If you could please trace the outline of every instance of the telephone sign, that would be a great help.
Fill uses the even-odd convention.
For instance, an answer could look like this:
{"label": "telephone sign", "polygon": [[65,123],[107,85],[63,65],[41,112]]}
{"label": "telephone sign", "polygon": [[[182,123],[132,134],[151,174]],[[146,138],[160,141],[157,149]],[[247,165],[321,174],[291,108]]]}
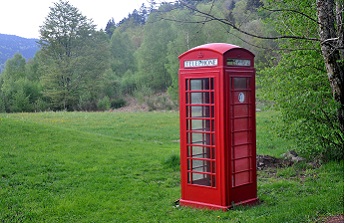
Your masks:
{"label": "telephone sign", "polygon": [[216,59],[210,59],[206,60],[198,60],[184,61],[184,66],[185,68],[198,67],[216,66],[218,65],[218,60]]}

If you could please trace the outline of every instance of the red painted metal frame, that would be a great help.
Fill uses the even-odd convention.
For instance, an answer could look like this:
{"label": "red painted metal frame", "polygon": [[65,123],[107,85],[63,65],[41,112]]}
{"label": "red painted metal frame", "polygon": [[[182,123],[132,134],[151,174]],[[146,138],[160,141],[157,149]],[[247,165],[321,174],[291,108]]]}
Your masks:
{"label": "red painted metal frame", "polygon": [[[234,204],[253,204],[257,202],[256,164],[255,94],[255,80],[254,55],[247,50],[230,44],[216,43],[203,45],[192,49],[179,56],[180,62],[179,77],[180,99],[180,127],[181,173],[181,194],[180,205],[202,208],[227,210]],[[192,89],[192,83],[203,83],[202,79],[208,83],[208,88],[200,84],[203,89]],[[240,66],[236,66],[228,62],[229,57],[232,60],[239,60]],[[240,81],[241,86],[234,90],[234,81]],[[192,116],[200,111],[202,111],[202,116]],[[203,140],[192,140],[199,135]],[[194,129],[194,123],[201,125]],[[213,81],[213,89],[209,83]],[[192,61],[187,63],[185,68],[185,61]],[[194,102],[197,98],[200,101]],[[197,64],[202,65],[192,67]]]}

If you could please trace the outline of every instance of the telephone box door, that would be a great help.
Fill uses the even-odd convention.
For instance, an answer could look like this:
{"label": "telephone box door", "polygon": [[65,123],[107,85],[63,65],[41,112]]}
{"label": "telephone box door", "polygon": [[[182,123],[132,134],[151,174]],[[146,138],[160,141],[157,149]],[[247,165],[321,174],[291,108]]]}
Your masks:
{"label": "telephone box door", "polygon": [[256,143],[255,130],[255,103],[254,72],[231,72],[228,76],[228,81],[230,88],[229,101],[229,105],[228,117],[230,118],[229,125],[230,130],[229,132],[230,146],[227,148],[230,149],[230,159],[227,160],[230,162],[231,185],[232,189],[230,194],[229,192],[231,202],[239,203],[242,201],[252,198],[256,198],[256,156],[255,147]]}
{"label": "telephone box door", "polygon": [[[181,142],[185,147],[182,148],[181,159],[181,168],[187,171],[182,175],[182,197],[180,201],[181,204],[188,204],[194,206],[198,206],[202,203],[207,203],[211,207],[221,199],[219,188],[219,182],[216,161],[217,150],[216,143],[216,115],[215,117],[217,103],[215,99],[216,97],[215,87],[218,83],[217,82],[218,73],[208,73],[208,77],[200,77],[202,74],[188,75],[181,77],[180,87],[186,92],[181,95],[181,104],[185,105],[181,107]],[[213,206],[219,208],[216,204]]]}

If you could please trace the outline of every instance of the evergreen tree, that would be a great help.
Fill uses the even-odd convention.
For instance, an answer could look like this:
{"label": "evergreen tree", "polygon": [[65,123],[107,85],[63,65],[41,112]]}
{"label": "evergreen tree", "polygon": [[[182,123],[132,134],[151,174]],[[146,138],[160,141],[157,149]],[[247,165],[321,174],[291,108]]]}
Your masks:
{"label": "evergreen tree", "polygon": [[110,39],[113,33],[116,28],[116,24],[114,20],[114,18],[110,19],[107,23],[105,30],[106,33],[109,37]]}
{"label": "evergreen tree", "polygon": [[141,24],[143,25],[145,24],[149,14],[148,13],[147,9],[144,3],[143,3],[140,8],[139,10],[139,14],[141,18]]}
{"label": "evergreen tree", "polygon": [[263,6],[263,3],[259,0],[247,0],[247,2],[246,9],[252,12],[255,12],[258,8]]}

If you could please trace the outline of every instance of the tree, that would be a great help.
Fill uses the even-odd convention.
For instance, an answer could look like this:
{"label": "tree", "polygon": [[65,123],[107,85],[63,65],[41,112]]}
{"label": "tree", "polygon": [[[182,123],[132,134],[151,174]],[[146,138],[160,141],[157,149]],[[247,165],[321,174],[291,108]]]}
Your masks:
{"label": "tree", "polygon": [[[296,1],[292,0],[282,1],[269,0],[260,2],[256,1],[244,2],[239,0],[231,14],[233,18],[229,19],[229,12],[222,15],[216,14],[214,9],[220,1],[212,1],[207,9],[199,6],[199,4],[192,4],[188,1],[180,0],[179,5],[192,11],[199,19],[198,23],[202,24],[216,21],[230,27],[233,33],[250,45],[254,45],[258,48],[267,46],[274,47],[268,52],[277,51],[279,56],[272,64],[268,59],[266,66],[273,65],[272,69],[262,71],[257,79],[266,80],[261,84],[271,89],[271,93],[275,93],[275,98],[278,103],[277,105],[283,112],[286,121],[285,132],[291,132],[290,136],[300,132],[300,143],[303,143],[303,139],[309,143],[308,148],[321,148],[316,145],[322,141],[322,146],[328,145],[325,150],[319,151],[319,155],[330,154],[330,159],[341,159],[343,155],[343,98],[344,93],[343,80],[344,67],[343,62],[343,2],[336,0],[320,0],[316,2],[310,0]],[[254,14],[245,15],[243,12],[246,8],[259,15],[257,21],[266,20],[274,30],[267,29],[262,32],[252,31],[258,25],[250,26],[247,19],[256,15]],[[257,39],[276,43],[271,45],[264,45],[256,41]],[[255,10],[261,3],[265,3],[261,9]],[[235,13],[242,4],[241,13]],[[298,128],[306,131],[297,131]],[[328,97],[333,94],[333,99]],[[301,106],[302,101],[306,102]]]}
{"label": "tree", "polygon": [[340,107],[338,109],[338,119],[342,130],[344,130],[344,60],[343,56],[344,42],[344,20],[343,16],[344,10],[344,2],[339,0],[317,0],[317,10],[321,50],[323,56],[329,82],[331,87],[334,100],[340,104]]}
{"label": "tree", "polygon": [[[341,127],[343,130],[343,110],[344,104],[343,97],[344,93],[343,80],[344,72],[343,59],[341,57],[344,46],[343,36],[344,36],[343,12],[344,6],[343,2],[338,0],[318,0],[316,5],[311,0],[298,1],[288,1],[280,2],[267,0],[267,10],[283,14],[289,18],[289,16],[294,17],[298,16],[310,22],[314,23],[314,26],[319,26],[318,36],[313,36],[314,33],[310,33],[306,36],[294,35],[294,31],[290,28],[291,32],[287,35],[269,36],[258,35],[249,31],[243,29],[239,26],[230,22],[224,18],[216,16],[206,11],[202,11],[185,3],[185,1],[180,0],[180,4],[181,4],[206,18],[208,22],[213,21],[217,21],[228,25],[234,29],[246,35],[256,38],[271,40],[285,40],[287,39],[294,40],[318,42],[325,61],[325,66],[327,69],[327,74],[333,94],[334,100],[340,104],[338,119]],[[313,18],[313,16],[304,12],[306,10],[317,12],[317,19]],[[279,23],[284,24],[283,20],[279,20]],[[282,8],[275,9],[280,6]],[[304,25],[301,22],[300,25]]]}
{"label": "tree", "polygon": [[[25,77],[25,67],[26,63],[25,58],[24,58],[19,54],[15,54],[14,57],[6,62],[4,71],[1,76],[2,83],[1,88],[2,93],[3,95],[3,99],[4,107],[7,112],[18,111],[18,109],[13,107],[18,107],[14,104],[16,103],[14,99],[16,94],[18,95],[18,89],[19,91],[18,85],[18,81],[24,79]],[[25,99],[25,95],[20,95],[23,96],[23,100],[27,100]]]}
{"label": "tree", "polygon": [[[326,160],[335,159],[342,159],[343,155],[343,96],[339,97],[339,91],[343,93],[343,81],[339,82],[339,78],[343,80],[343,58],[340,57],[341,43],[333,44],[332,52],[325,56],[324,50],[325,46],[324,41],[322,36],[328,29],[333,30],[334,23],[328,23],[326,31],[320,29],[320,16],[316,12],[317,5],[312,1],[303,1],[298,4],[293,1],[286,1],[273,6],[268,5],[272,13],[269,22],[274,24],[278,32],[282,35],[288,36],[292,34],[295,36],[305,37],[305,39],[288,38],[284,40],[279,40],[279,46],[285,49],[292,49],[289,51],[281,53],[281,60],[277,67],[261,71],[262,79],[267,81],[275,77],[274,82],[270,81],[271,85],[267,87],[271,93],[275,92],[275,98],[278,103],[277,106],[282,112],[282,117],[286,124],[285,126],[289,131],[284,130],[284,136],[295,140],[298,143],[299,147],[304,149],[300,151],[310,157],[318,157]],[[333,14],[329,12],[328,18],[332,21]],[[336,69],[328,69],[335,65]],[[284,23],[279,23],[275,21],[284,21]],[[333,63],[331,66],[326,63]],[[343,32],[340,28],[338,31]],[[337,57],[337,61],[333,60]],[[317,39],[317,41],[310,40]]]}
{"label": "tree", "polygon": [[146,7],[144,3],[143,3],[140,8],[139,10],[139,14],[141,18],[141,23],[143,26],[146,22],[148,16],[148,12]]}
{"label": "tree", "polygon": [[[228,18],[231,11],[231,20],[235,22],[235,17],[237,22],[241,23],[242,27],[247,27],[257,33],[265,33],[269,30],[265,24],[260,20],[258,15],[245,9],[246,1],[237,1],[236,6],[234,1],[229,0],[213,2],[205,1],[194,1],[190,1],[193,5],[184,6],[184,4],[174,5],[165,8],[166,10],[159,9],[156,13],[160,13],[160,17],[167,21],[171,21],[171,27],[176,34],[176,38],[168,44],[168,48],[167,57],[168,61],[166,67],[172,79],[172,84],[169,88],[169,93],[173,98],[177,100],[178,88],[178,56],[182,53],[192,48],[202,44],[213,42],[228,42],[236,45],[240,45],[250,50],[256,54],[256,65],[260,64],[260,67],[264,66],[263,64],[267,62],[267,59],[273,57],[273,51],[267,52],[266,50],[252,46],[255,44],[268,47],[275,43],[269,42],[264,42],[260,39],[254,40],[235,31],[228,26],[215,20],[211,22],[207,17],[198,15],[191,8],[201,11],[211,11],[214,16],[220,17],[224,16]],[[253,44],[246,44],[251,41]]]}
{"label": "tree", "polygon": [[106,33],[109,37],[110,39],[113,33],[116,28],[116,24],[114,20],[114,18],[110,19],[107,23],[105,30]]}
{"label": "tree", "polygon": [[84,40],[84,46],[80,49],[78,58],[78,62],[75,67],[74,72],[80,76],[80,81],[79,85],[78,98],[79,98],[77,106],[74,106],[73,110],[93,110],[97,109],[98,99],[103,96],[101,92],[102,88],[102,79],[104,72],[110,68],[110,62],[111,56],[110,51],[109,40],[107,36],[102,32],[94,32],[91,37]]}
{"label": "tree", "polygon": [[40,110],[38,106],[37,107],[37,102],[41,100],[41,90],[39,86],[38,78],[36,75],[33,67],[34,63],[33,61],[26,63],[25,59],[20,54],[16,54],[13,58],[9,59],[6,63],[4,71],[0,78],[0,88],[2,97],[0,104],[2,104],[0,110],[8,112],[30,112],[36,110]]}
{"label": "tree", "polygon": [[148,88],[156,92],[163,92],[167,90],[171,83],[171,78],[164,65],[167,63],[166,55],[168,42],[174,39],[176,34],[171,30],[170,25],[168,21],[161,20],[157,13],[152,12],[149,17],[147,22],[145,25],[143,42],[136,54],[138,61],[138,68],[139,72],[138,75],[139,77],[138,86],[144,88]]}
{"label": "tree", "polygon": [[116,30],[112,37],[110,44],[111,51],[112,57],[112,66],[113,70],[117,75],[121,77],[122,76],[130,69],[133,73],[136,69],[136,62],[134,56],[135,48],[127,32],[121,32],[120,30]]}
{"label": "tree", "polygon": [[[109,53],[109,49],[104,46],[104,36],[95,31],[95,26],[92,21],[88,19],[80,13],[78,9],[74,7],[67,2],[61,0],[52,6],[47,17],[40,29],[40,40],[41,50],[45,57],[42,57],[45,70],[45,74],[42,78],[42,84],[44,88],[44,94],[49,99],[52,104],[52,109],[62,109],[66,110],[83,109],[80,103],[85,104],[84,102],[89,99],[94,100],[93,92],[84,92],[90,90],[88,86],[97,86],[91,83],[97,83],[97,80],[109,66],[106,62],[106,58]],[[84,95],[89,95],[85,100]]]}
{"label": "tree", "polygon": [[247,2],[246,9],[252,12],[256,11],[258,8],[263,6],[263,3],[259,0],[248,0]]}

